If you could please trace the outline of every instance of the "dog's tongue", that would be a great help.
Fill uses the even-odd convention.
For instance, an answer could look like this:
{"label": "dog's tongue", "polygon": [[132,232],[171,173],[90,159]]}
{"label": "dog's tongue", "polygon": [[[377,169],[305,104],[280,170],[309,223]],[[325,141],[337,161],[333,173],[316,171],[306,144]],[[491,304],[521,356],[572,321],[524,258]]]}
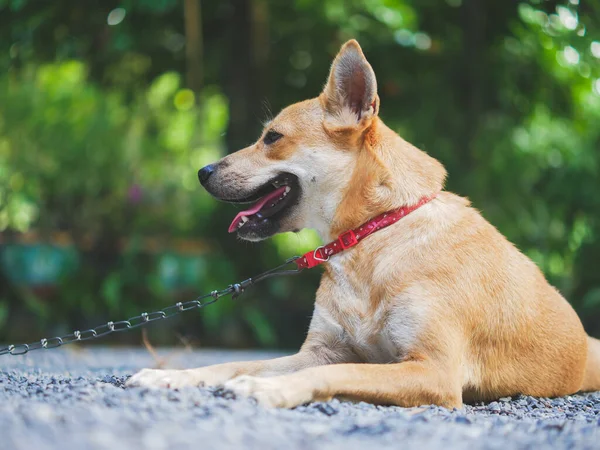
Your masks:
{"label": "dog's tongue", "polygon": [[248,217],[260,211],[265,204],[275,198],[279,198],[285,191],[286,186],[282,186],[271,193],[266,195],[260,199],[257,203],[253,205],[250,209],[239,212],[233,220],[227,232],[231,233],[235,232],[239,223],[242,219],[243,215],[244,216]]}

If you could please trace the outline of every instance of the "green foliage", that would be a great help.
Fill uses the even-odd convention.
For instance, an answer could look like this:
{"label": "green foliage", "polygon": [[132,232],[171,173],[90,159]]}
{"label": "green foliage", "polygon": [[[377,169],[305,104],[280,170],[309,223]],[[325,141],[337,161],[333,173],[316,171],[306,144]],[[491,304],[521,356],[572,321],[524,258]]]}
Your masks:
{"label": "green foliage", "polygon": [[[317,245],[319,240],[313,231],[278,236],[260,245],[236,242],[224,232],[235,208],[215,203],[197,186],[196,170],[256,138],[265,114],[259,108],[276,111],[293,102],[319,94],[333,56],[344,39],[358,38],[377,74],[382,118],[402,135],[443,162],[450,173],[448,188],[470,198],[489,220],[531,257],[578,309],[590,331],[600,335],[600,272],[596,269],[600,252],[600,201],[597,195],[600,157],[600,5],[596,2],[561,1],[479,2],[468,0],[350,0],[230,0],[202,2],[203,88],[195,92],[186,85],[186,33],[182,0],[131,0],[115,2],[0,0],[0,229],[4,242],[18,242],[22,232],[36,231],[32,242],[2,246],[0,263],[0,339],[41,334],[15,325],[34,316],[41,328],[53,323],[64,329],[140,313],[227,284]],[[318,273],[270,282],[252,293],[243,304],[227,300],[173,325],[188,331],[201,320],[198,336],[204,344],[296,346],[305,333]],[[173,333],[161,337],[173,344]],[[64,256],[76,250],[76,259]]]}
{"label": "green foliage", "polygon": [[5,299],[0,299],[0,326],[4,326],[8,318],[9,312],[9,308],[8,303]]}
{"label": "green foliage", "polygon": [[[219,158],[221,151],[219,136],[224,131],[227,120],[225,100],[215,89],[207,89],[205,111],[195,106],[194,93],[181,88],[180,77],[172,72],[160,76],[132,101],[126,102],[119,92],[104,92],[87,81],[85,65],[80,62],[70,61],[25,69],[17,81],[8,77],[0,78],[0,120],[1,152],[0,167],[7,182],[0,185],[0,198],[5,199],[0,206],[0,229],[12,228],[21,231],[27,230],[38,217],[43,216],[42,224],[47,228],[58,229],[66,222],[75,233],[100,233],[108,228],[125,233],[158,231],[164,226],[175,226],[175,232],[183,233],[196,226],[195,219],[201,214],[210,212],[215,204],[204,195],[197,195],[196,170],[197,165]],[[139,201],[149,208],[144,215],[132,214],[132,209]],[[206,118],[205,127],[195,127],[202,115]]]}

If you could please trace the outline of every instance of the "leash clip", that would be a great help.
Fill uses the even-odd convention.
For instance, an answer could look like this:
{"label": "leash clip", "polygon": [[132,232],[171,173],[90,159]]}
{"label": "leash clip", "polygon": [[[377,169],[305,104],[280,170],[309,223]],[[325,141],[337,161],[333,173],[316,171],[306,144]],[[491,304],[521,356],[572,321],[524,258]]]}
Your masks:
{"label": "leash clip", "polygon": [[328,257],[324,258],[323,258],[317,255],[317,252],[325,248],[325,246],[319,246],[314,250],[313,255],[314,260],[319,262],[326,262],[330,259],[330,255],[325,255]]}
{"label": "leash clip", "polygon": [[301,261],[301,265],[309,269],[321,264],[322,263],[328,261],[331,255],[327,255],[327,258],[323,258],[318,255],[318,251],[326,247],[320,246],[313,251],[307,253],[302,256]]}

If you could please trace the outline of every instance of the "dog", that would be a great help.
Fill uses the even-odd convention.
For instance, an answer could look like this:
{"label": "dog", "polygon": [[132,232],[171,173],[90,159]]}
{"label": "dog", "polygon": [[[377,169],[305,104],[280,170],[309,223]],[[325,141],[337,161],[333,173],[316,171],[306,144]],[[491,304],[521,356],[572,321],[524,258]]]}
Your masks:
{"label": "dog", "polygon": [[198,171],[200,182],[215,199],[233,203],[257,202],[237,215],[228,230],[245,240],[258,241],[282,232],[295,232],[303,228],[315,228],[324,241],[330,241],[379,215],[415,204],[420,207],[341,253],[319,258],[325,266],[306,340],[297,354],[271,360],[229,363],[188,370],[143,370],[131,378],[127,385],[148,387],[223,386],[240,395],[253,397],[263,406],[288,408],[338,397],[352,400],[408,407],[429,404],[460,408],[464,402],[487,401],[518,394],[552,397],[600,389],[600,341],[587,336],[577,315],[567,301],[546,280],[540,270],[461,197],[443,190],[446,172],[441,163],[402,139],[379,119],[380,102],[375,74],[357,41],[346,42],[334,60],[323,92],[316,98],[290,105],[268,123],[258,142]]}

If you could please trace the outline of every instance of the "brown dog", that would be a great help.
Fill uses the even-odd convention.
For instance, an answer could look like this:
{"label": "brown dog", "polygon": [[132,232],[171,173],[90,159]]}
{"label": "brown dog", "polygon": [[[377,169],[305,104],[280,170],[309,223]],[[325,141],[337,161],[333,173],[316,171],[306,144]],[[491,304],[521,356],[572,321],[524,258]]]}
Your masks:
{"label": "brown dog", "polygon": [[262,138],[254,144],[199,171],[201,182],[214,197],[231,202],[258,202],[235,218],[229,230],[247,240],[261,240],[279,232],[295,231],[307,227],[315,228],[326,242],[380,214],[434,196],[436,197],[396,223],[372,235],[354,247],[332,257],[326,264],[306,342],[296,355],[266,361],[231,363],[183,371],[144,370],[132,377],[129,385],[173,387],[222,384],[267,406],[288,407],[336,396],[369,402],[407,406],[427,404],[460,407],[464,401],[489,400],[521,393],[536,396],[560,396],[583,390],[600,390],[600,341],[587,337],[572,307],[545,279],[534,263],[516,249],[464,199],[442,190],[446,172],[440,163],[393,133],[378,117],[379,105],[375,75],[356,41],[346,42],[334,60],[325,89],[319,97],[289,106],[266,126]]}

